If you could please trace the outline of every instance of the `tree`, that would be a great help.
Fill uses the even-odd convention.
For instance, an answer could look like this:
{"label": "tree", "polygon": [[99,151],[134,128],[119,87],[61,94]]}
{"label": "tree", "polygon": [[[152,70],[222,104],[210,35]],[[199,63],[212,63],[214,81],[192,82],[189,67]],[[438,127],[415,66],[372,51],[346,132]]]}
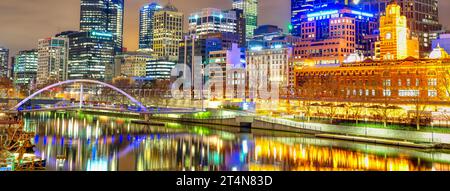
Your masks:
{"label": "tree", "polygon": [[[441,103],[441,105],[450,105],[450,67],[447,63],[443,63],[442,61],[438,61],[440,62],[440,66],[437,75],[438,75],[437,80],[437,87],[438,99]],[[450,122],[450,111],[445,110],[441,111],[441,117],[447,121],[447,124],[449,120]]]}
{"label": "tree", "polygon": [[351,111],[352,115],[356,122],[357,125],[361,116],[361,114],[365,108],[365,104],[361,104],[359,105],[355,105],[351,106]]}
{"label": "tree", "polygon": [[306,117],[308,123],[309,122],[312,115],[312,108],[313,106],[311,102],[316,98],[316,93],[318,92],[314,89],[316,88],[314,81],[311,77],[306,77],[306,76],[298,80],[298,87],[299,87],[298,91],[299,103],[301,104],[300,107]]}
{"label": "tree", "polygon": [[0,80],[0,96],[3,97],[8,97],[13,96],[14,92],[13,83],[10,79],[5,77],[1,77]]}

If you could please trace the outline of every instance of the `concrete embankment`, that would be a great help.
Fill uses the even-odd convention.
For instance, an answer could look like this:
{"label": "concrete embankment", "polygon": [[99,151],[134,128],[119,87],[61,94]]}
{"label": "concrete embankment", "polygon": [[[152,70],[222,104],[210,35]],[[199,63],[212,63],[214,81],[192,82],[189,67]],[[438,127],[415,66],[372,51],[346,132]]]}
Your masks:
{"label": "concrete embankment", "polygon": [[317,134],[314,136],[321,138],[335,139],[342,140],[359,142],[363,142],[379,144],[392,145],[406,147],[411,147],[423,149],[429,149],[436,148],[436,144],[424,144],[416,143],[405,141],[391,140],[365,137],[349,136],[345,135],[325,134]]}
{"label": "concrete embankment", "polygon": [[158,126],[165,126],[165,123],[147,121],[143,120],[131,120],[132,123],[145,125]]}
{"label": "concrete embankment", "polygon": [[[368,136],[362,135],[355,130],[361,130],[360,128],[348,127],[336,127],[339,131],[335,131],[328,126],[312,125],[300,125],[296,122],[283,122],[282,124],[275,122],[269,122],[264,120],[254,119],[251,125],[251,129],[255,129],[277,131],[310,134],[320,138],[345,140],[347,141],[364,142],[368,143],[389,145],[422,149],[442,148],[446,149],[450,148],[450,145],[444,142],[436,142],[422,141],[416,137],[411,135],[409,136],[399,136],[397,138],[388,132],[385,132],[381,135],[371,132],[375,132],[379,129],[366,129],[366,135],[375,135],[373,136]],[[204,119],[182,118],[152,117],[152,119],[173,121],[185,123],[190,123],[210,125],[214,125],[238,127],[242,127],[240,121],[240,117],[225,119]],[[395,135],[402,134],[400,135],[415,133],[421,135],[423,132],[405,132],[397,130],[388,130],[396,133]],[[442,139],[434,139],[437,140],[444,140]],[[383,136],[390,135],[387,137]]]}

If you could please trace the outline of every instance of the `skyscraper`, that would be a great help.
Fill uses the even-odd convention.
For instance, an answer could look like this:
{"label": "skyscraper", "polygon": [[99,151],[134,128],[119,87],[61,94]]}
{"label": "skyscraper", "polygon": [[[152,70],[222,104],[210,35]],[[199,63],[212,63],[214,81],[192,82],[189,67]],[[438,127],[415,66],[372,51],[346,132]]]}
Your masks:
{"label": "skyscraper", "polygon": [[254,29],[256,29],[258,25],[258,0],[233,0],[233,5],[232,5],[234,9],[238,9],[243,10],[243,13],[245,18],[246,28],[245,30],[246,34],[246,38],[248,39],[253,37]]}
{"label": "skyscraper", "polygon": [[319,8],[314,9],[314,11],[301,15],[299,19],[300,21],[299,30],[302,41],[295,43],[294,56],[296,63],[302,65],[321,64],[341,64],[349,55],[354,54],[363,55],[363,57],[374,57],[375,42],[377,41],[376,31],[378,28],[378,24],[376,16],[373,13],[362,11],[356,8],[340,4],[341,5],[333,5],[333,7]]}
{"label": "skyscraper", "polygon": [[143,6],[140,10],[140,15],[139,36],[139,49],[151,49],[153,46],[153,31],[154,33],[153,26],[153,17],[155,12],[162,9],[162,6],[161,6],[155,2],[149,4],[147,4]]}
{"label": "skyscraper", "polygon": [[108,80],[105,79],[106,67],[113,67],[114,53],[114,47],[113,34],[108,32],[103,32],[92,30],[88,32],[83,32],[73,33],[68,35],[69,39],[69,45],[70,47],[69,56],[68,79],[91,79],[103,81]]}
{"label": "skyscraper", "polygon": [[303,15],[316,9],[325,9],[329,8],[331,9],[336,5],[342,5],[351,6],[353,9],[358,8],[363,9],[363,3],[361,2],[370,1],[374,1],[372,0],[291,0],[291,23],[292,29],[291,33],[295,36],[297,36],[301,35],[300,27],[301,21],[301,15]]}
{"label": "skyscraper", "polygon": [[53,37],[48,38],[39,40],[38,45],[38,60],[37,81],[37,85],[44,85],[50,82],[55,81],[63,81],[67,79],[68,55],[69,47],[69,43],[67,38]]}
{"label": "skyscraper", "polygon": [[123,28],[124,6],[124,0],[81,0],[80,23],[80,31],[84,32],[92,30],[101,31],[107,31],[113,34],[114,48],[116,53],[120,53],[122,51],[123,41]]}
{"label": "skyscraper", "polygon": [[170,60],[178,60],[179,50],[179,46],[180,42],[183,38],[183,25],[184,17],[183,13],[178,11],[178,9],[169,3],[161,10],[154,13],[153,22],[154,26],[153,41],[153,47],[154,55],[158,57],[166,57]]}
{"label": "skyscraper", "polygon": [[[432,32],[441,30],[442,26],[439,22],[439,17],[438,0],[396,0],[397,4],[400,6],[402,15],[406,16],[407,22],[407,26],[410,30],[412,35],[419,37],[419,45],[422,57],[425,57],[432,49],[431,43],[432,39],[430,39]],[[391,0],[366,0],[372,10],[380,15],[385,15],[386,9],[388,5],[393,1]]]}
{"label": "skyscraper", "polygon": [[9,54],[9,49],[2,47],[0,47],[0,77],[6,77],[8,76]]}
{"label": "skyscraper", "polygon": [[27,86],[30,84],[34,84],[35,81],[37,76],[38,66],[38,52],[35,48],[31,50],[25,50],[21,51],[15,56],[14,71],[14,84],[17,86]]}

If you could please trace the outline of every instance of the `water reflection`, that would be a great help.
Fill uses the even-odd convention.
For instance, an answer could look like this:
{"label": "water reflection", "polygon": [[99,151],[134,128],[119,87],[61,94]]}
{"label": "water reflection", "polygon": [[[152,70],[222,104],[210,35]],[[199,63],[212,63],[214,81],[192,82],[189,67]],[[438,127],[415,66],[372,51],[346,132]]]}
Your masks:
{"label": "water reflection", "polygon": [[185,125],[173,123],[167,123],[165,127],[133,124],[130,119],[116,118],[73,113],[36,113],[26,117],[25,126],[26,130],[36,132],[35,142],[37,146],[36,154],[47,160],[47,170],[94,171],[117,171],[178,170],[194,171],[271,170],[288,170],[301,171],[334,170],[409,171],[441,170],[450,171],[450,155],[442,152],[427,152],[419,150],[329,140],[303,136],[287,136],[272,132],[255,132],[251,134],[242,134],[199,126]]}

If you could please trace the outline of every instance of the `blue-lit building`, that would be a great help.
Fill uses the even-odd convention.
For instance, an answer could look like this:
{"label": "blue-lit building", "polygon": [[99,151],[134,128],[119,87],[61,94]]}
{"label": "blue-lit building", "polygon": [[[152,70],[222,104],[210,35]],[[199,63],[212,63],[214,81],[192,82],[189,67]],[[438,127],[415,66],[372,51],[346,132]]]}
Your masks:
{"label": "blue-lit building", "polygon": [[301,35],[301,31],[300,27],[301,23],[301,16],[308,13],[318,9],[330,9],[335,6],[338,5],[344,5],[353,7],[355,9],[364,9],[362,1],[363,2],[368,1],[372,1],[370,0],[291,0],[291,25],[292,27],[290,32],[295,36],[297,36]]}
{"label": "blue-lit building", "polygon": [[123,42],[123,30],[124,8],[124,0],[81,0],[80,19],[80,29],[83,33],[91,30],[102,31],[107,31],[113,34],[113,37],[115,53],[119,53],[122,52]]}
{"label": "blue-lit building", "polygon": [[140,15],[139,36],[139,49],[151,49],[153,46],[153,16],[155,12],[162,9],[162,6],[161,6],[155,2],[152,3],[148,4],[147,4],[143,6],[140,10]]}
{"label": "blue-lit building", "polygon": [[112,33],[92,30],[91,31],[74,33],[68,35],[69,39],[69,54],[68,77],[70,79],[92,79],[102,81],[107,81],[112,79],[107,79],[107,68],[113,68],[114,58],[114,38]]}
{"label": "blue-lit building", "polygon": [[362,11],[357,8],[340,4],[314,9],[314,11],[301,15],[300,20],[299,31],[301,42],[297,43],[294,52],[296,60],[306,60],[313,61],[317,64],[340,64],[351,54],[356,53],[361,54],[366,57],[374,57],[375,43],[378,39],[378,19],[373,13]]}
{"label": "blue-lit building", "polygon": [[167,80],[171,78],[171,70],[175,67],[176,63],[163,58],[159,58],[157,59],[151,59],[147,61],[146,70],[146,78],[152,80],[163,79]]}

